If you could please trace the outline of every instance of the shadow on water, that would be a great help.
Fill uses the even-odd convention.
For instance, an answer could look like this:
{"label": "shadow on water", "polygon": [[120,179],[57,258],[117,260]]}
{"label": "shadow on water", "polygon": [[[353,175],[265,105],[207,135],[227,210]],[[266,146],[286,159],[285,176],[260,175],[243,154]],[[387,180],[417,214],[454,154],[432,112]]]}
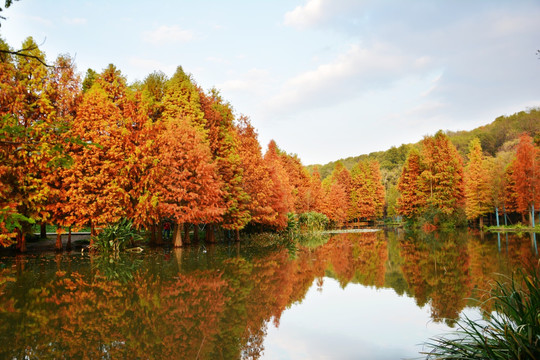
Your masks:
{"label": "shadow on water", "polygon": [[18,359],[47,358],[173,358],[214,359],[258,358],[263,355],[265,338],[269,324],[279,325],[283,312],[295,304],[301,304],[312,286],[322,287],[325,278],[335,279],[341,288],[360,285],[377,289],[391,289],[405,298],[413,298],[419,307],[427,306],[434,321],[452,325],[465,307],[473,305],[469,298],[480,298],[497,274],[510,274],[523,267],[538,266],[538,251],[535,235],[499,234],[480,235],[468,232],[440,233],[381,232],[374,233],[341,234],[299,238],[295,242],[272,235],[249,239],[244,242],[208,245],[200,244],[178,249],[149,249],[141,254],[122,254],[110,257],[76,253],[31,255],[2,258],[0,264],[0,358]]}

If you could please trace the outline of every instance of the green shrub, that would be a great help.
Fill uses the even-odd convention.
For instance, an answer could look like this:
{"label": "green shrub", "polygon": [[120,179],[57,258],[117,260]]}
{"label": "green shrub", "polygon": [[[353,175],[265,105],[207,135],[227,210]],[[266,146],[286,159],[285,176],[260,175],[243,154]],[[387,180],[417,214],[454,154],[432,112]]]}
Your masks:
{"label": "green shrub", "polygon": [[457,228],[463,228],[467,227],[467,218],[464,209],[458,208],[451,214],[446,214],[436,207],[431,206],[426,208],[424,212],[420,216],[410,219],[406,219],[405,227],[412,228],[431,228],[442,230],[453,230]]}
{"label": "green shrub", "polygon": [[321,231],[327,228],[329,221],[328,217],[324,214],[312,211],[312,212],[301,213],[298,217],[298,225],[301,230],[313,232],[314,231]]}
{"label": "green shrub", "polygon": [[94,237],[94,248],[99,251],[104,252],[109,251],[116,252],[124,250],[128,244],[133,244],[133,242],[143,239],[138,230],[134,228],[132,222],[126,219],[122,219],[116,223],[108,225],[100,231],[98,235]]}
{"label": "green shrub", "polygon": [[291,234],[291,233],[295,233],[297,232],[299,228],[298,215],[294,213],[287,213],[288,221],[286,231]]}

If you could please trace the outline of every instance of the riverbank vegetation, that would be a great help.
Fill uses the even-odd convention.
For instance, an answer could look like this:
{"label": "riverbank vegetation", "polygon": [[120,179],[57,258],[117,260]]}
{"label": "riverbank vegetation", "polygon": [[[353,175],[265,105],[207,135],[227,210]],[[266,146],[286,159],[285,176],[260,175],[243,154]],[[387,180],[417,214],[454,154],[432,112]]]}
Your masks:
{"label": "riverbank vegetation", "polygon": [[[249,117],[237,114],[216,89],[204,90],[180,66],[171,78],[160,72],[149,74],[144,80],[129,84],[118,68],[111,64],[99,73],[89,68],[83,81],[70,56],[62,55],[49,67],[44,54],[31,37],[22,44],[27,56],[11,55],[7,43],[0,42],[0,80],[1,91],[0,104],[0,246],[17,246],[18,251],[26,251],[25,237],[38,225],[54,224],[58,235],[57,248],[62,249],[61,233],[90,227],[93,241],[100,230],[125,218],[138,230],[144,230],[153,244],[164,244],[163,226],[171,226],[173,246],[178,247],[204,236],[207,242],[216,242],[216,236],[239,239],[240,232],[279,231],[295,226],[308,231],[323,227],[359,227],[369,225],[384,217],[404,220],[427,230],[465,225],[467,221],[482,224],[484,218],[494,212],[498,221],[500,211],[506,220],[529,217],[534,227],[534,208],[539,209],[538,110],[532,110],[512,118],[496,119],[495,125],[478,132],[448,134],[441,131],[417,144],[392,148],[381,155],[360,157],[354,163],[339,161],[325,177],[317,167],[304,167],[297,155],[286,153],[272,140],[264,153]],[[467,156],[463,152],[463,139],[470,139]],[[501,123],[507,124],[507,133],[500,133]],[[519,138],[514,134],[518,129],[525,131]]]}
{"label": "riverbank vegetation", "polygon": [[[160,72],[151,73],[143,81],[129,84],[118,68],[111,64],[100,73],[89,68],[82,82],[70,57],[61,54],[50,68],[44,54],[31,37],[22,44],[28,56],[14,56],[6,52],[1,53],[0,142],[0,244],[7,247],[16,244],[18,251],[26,251],[25,239],[36,225],[55,224],[59,239],[63,232],[89,227],[92,233],[91,246],[96,238],[104,246],[109,240],[99,240],[98,232],[110,233],[122,218],[137,229],[146,231],[151,242],[158,245],[164,242],[163,227],[171,225],[173,246],[178,247],[197,239],[202,228],[207,242],[216,242],[216,233],[239,239],[239,231],[285,230],[292,220],[303,229],[321,228],[330,223],[340,226],[350,219],[374,219],[382,215],[384,195],[378,162],[359,162],[352,172],[341,169],[323,183],[316,172],[309,174],[295,154],[288,154],[271,141],[264,154],[257,138],[257,133],[246,116],[234,114],[232,105],[222,98],[217,89],[203,90],[180,66],[171,78]],[[0,42],[1,49],[10,49],[6,43]],[[62,242],[57,240],[57,248],[62,249]]]}
{"label": "riverbank vegetation", "polygon": [[540,280],[537,268],[530,273],[518,279],[514,278],[509,279],[505,282],[496,282],[487,301],[493,302],[493,311],[482,310],[482,314],[485,320],[474,320],[466,317],[458,322],[458,332],[433,339],[426,344],[429,350],[426,354],[428,359],[538,359],[540,354]]}
{"label": "riverbank vegetation", "polygon": [[490,124],[470,131],[450,132],[439,132],[433,136],[427,136],[417,144],[406,144],[383,151],[346,159],[320,166],[308,166],[313,172],[316,168],[323,178],[342,167],[351,169],[357,161],[378,161],[385,190],[384,213],[387,219],[404,220],[409,225],[428,229],[470,225],[482,227],[488,223],[495,226],[525,226],[534,227],[537,222],[532,214],[538,210],[540,181],[539,173],[540,109],[531,109],[508,116],[501,116]]}

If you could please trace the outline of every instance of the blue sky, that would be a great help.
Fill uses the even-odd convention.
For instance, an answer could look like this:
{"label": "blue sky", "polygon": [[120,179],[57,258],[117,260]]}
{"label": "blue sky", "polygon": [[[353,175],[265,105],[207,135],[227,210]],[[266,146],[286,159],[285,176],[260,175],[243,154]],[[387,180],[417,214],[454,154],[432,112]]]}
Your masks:
{"label": "blue sky", "polygon": [[0,28],[0,36],[16,49],[27,36],[33,36],[52,61],[61,52],[75,56],[78,69],[83,77],[88,67],[100,72],[109,63],[115,64],[130,81],[141,80],[152,71],[161,70],[170,76],[179,64],[205,89],[216,87],[233,106],[237,114],[247,115],[258,130],[263,149],[272,138],[285,151],[298,154],[304,164],[322,163],[417,141],[439,130],[468,130],[490,122],[500,115],[506,115],[540,105],[540,60],[535,50],[540,49],[540,2],[536,1],[337,0],[153,1],[110,1],[20,0],[1,13],[7,17]]}

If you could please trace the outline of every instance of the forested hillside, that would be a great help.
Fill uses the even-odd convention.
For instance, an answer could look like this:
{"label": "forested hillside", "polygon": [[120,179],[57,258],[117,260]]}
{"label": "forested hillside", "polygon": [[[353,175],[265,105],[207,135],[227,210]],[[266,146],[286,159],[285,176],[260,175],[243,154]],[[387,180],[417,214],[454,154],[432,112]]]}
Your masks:
{"label": "forested hillside", "polygon": [[[469,131],[444,131],[466,163],[469,144],[475,138],[479,138],[484,155],[495,157],[499,152],[507,152],[515,150],[520,134],[527,133],[533,138],[536,145],[540,144],[540,109],[534,108],[507,116],[500,116],[491,123]],[[413,148],[420,149],[421,142],[411,144],[403,144],[397,147],[393,146],[387,150],[342,159],[322,165],[311,165],[307,166],[311,173],[316,166],[323,180],[331,174],[337,164],[341,164],[350,171],[360,160],[375,160],[379,162],[381,169],[381,176],[386,189],[386,196],[387,212],[390,216],[394,215],[394,205],[399,194],[396,186],[409,151]]]}

